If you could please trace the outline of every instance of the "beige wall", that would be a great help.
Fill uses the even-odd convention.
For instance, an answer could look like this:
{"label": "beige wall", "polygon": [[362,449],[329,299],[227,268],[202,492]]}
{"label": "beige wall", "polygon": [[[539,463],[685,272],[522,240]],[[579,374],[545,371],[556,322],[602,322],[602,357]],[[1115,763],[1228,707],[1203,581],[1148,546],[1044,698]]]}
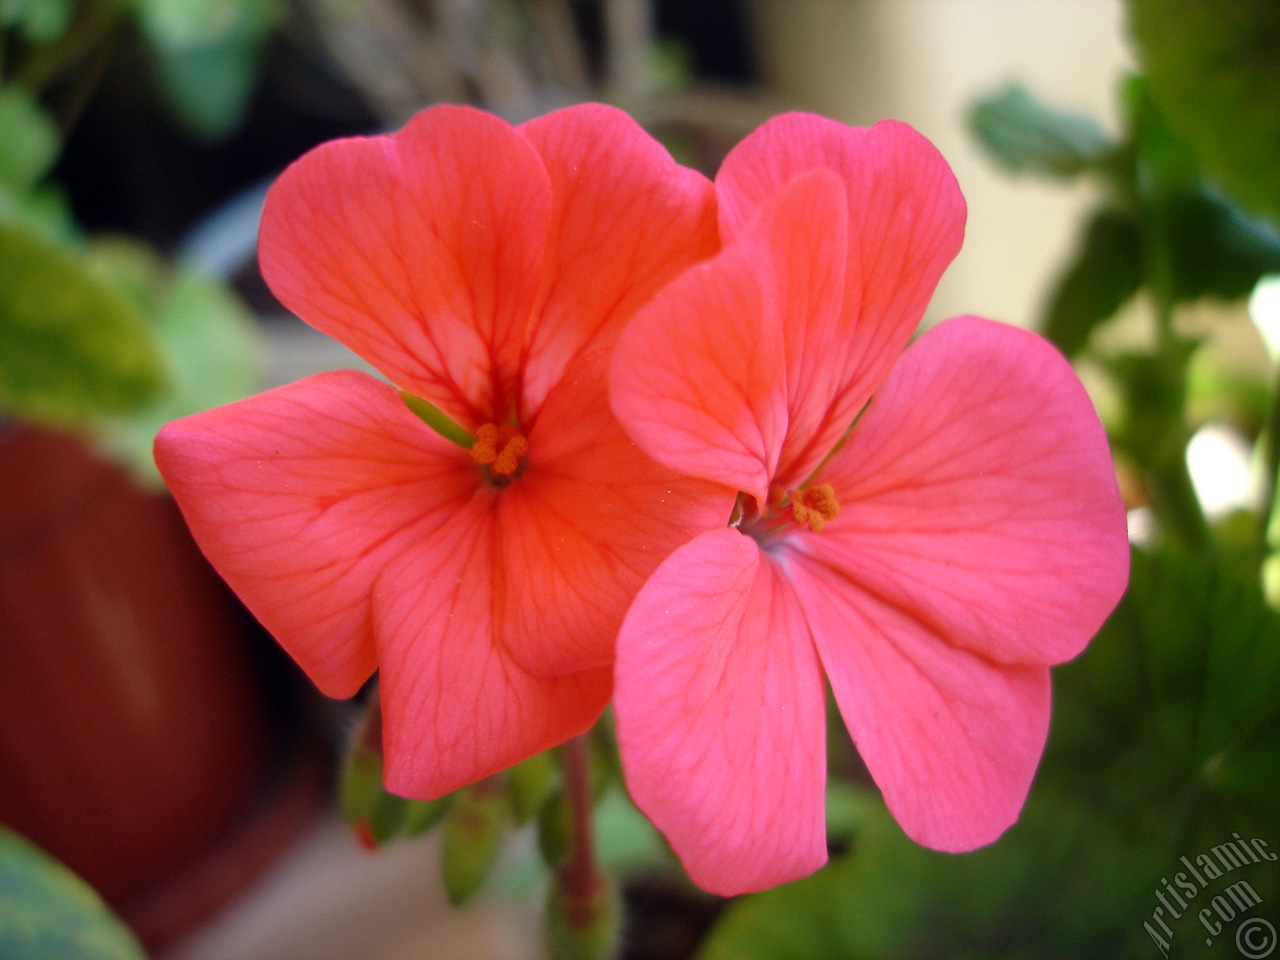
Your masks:
{"label": "beige wall", "polygon": [[1069,250],[1081,216],[1093,195],[1088,184],[1066,186],[1003,174],[982,157],[965,127],[965,113],[974,99],[1014,79],[1048,102],[1094,115],[1114,131],[1116,94],[1121,75],[1130,68],[1120,0],[755,0],[754,20],[763,66],[773,86],[796,105],[860,126],[890,116],[913,124],[939,147],[952,164],[968,202],[969,214],[965,248],[943,281],[926,318],[929,322],[960,313],[976,313],[1026,326],[1035,322],[1043,295]]}

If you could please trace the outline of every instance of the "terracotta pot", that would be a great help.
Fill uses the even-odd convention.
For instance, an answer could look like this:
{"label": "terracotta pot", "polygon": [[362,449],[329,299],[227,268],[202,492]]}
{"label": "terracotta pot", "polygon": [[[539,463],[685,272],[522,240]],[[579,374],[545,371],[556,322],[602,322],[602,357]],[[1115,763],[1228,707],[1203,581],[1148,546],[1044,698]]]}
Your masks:
{"label": "terracotta pot", "polygon": [[170,499],[139,492],[118,469],[98,460],[69,438],[10,428],[0,440],[0,819],[59,857],[118,906],[170,876],[232,827],[263,785],[271,743],[258,678],[248,647],[245,616],[195,547]]}

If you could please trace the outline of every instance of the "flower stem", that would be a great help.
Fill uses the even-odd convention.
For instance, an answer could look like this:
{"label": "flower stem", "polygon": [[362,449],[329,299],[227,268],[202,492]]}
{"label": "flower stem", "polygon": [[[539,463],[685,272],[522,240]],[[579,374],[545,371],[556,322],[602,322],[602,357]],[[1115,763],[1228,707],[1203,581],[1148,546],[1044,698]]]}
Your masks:
{"label": "flower stem", "polygon": [[561,749],[563,771],[571,817],[572,832],[570,853],[561,869],[561,883],[570,900],[572,918],[572,904],[588,905],[594,901],[601,879],[595,856],[592,799],[588,754],[588,734],[582,734],[566,742]]}

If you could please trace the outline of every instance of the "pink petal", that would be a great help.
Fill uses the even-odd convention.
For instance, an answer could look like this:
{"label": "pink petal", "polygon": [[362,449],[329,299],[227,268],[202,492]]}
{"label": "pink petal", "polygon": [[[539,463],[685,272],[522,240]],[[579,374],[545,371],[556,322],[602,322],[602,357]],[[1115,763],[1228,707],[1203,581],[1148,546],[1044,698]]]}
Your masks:
{"label": "pink petal", "polygon": [[453,516],[430,540],[417,540],[386,569],[375,585],[372,618],[377,640],[384,725],[385,776],[388,790],[409,797],[429,800],[498,771],[589,729],[610,699],[611,677],[607,667],[553,679],[538,679],[522,671],[496,637],[501,577],[495,576],[499,556],[498,489],[480,486],[471,498],[456,506]]}
{"label": "pink petal", "polygon": [[[615,412],[633,438],[656,459],[675,469],[749,492],[763,502],[782,456],[797,463],[823,421],[836,383],[830,374],[843,270],[844,217],[841,184],[830,172],[816,171],[799,179],[763,208],[749,230],[713,260],[682,275],[641,310],[622,336],[612,369],[611,396]],[[809,471],[822,456],[809,454]]]}
{"label": "pink petal", "polygon": [[1103,430],[1087,395],[1066,360],[1040,336],[968,316],[948,321],[926,334],[911,347],[857,425],[849,441],[816,480],[833,484],[842,511],[821,533],[796,537],[797,548],[834,566],[841,575],[954,643],[990,660],[1005,663],[1053,664],[1076,656],[1102,624],[1126,588],[1129,558],[1125,514]]}
{"label": "pink petal", "polygon": [[332,141],[315,149],[290,166],[271,188],[263,215],[259,244],[263,275],[280,300],[310,324],[344,342],[400,386],[435,403],[469,428],[506,417],[516,400],[516,379],[525,329],[538,292],[551,193],[545,168],[528,141],[499,119],[468,108],[440,106],[420,113],[397,135]]}
{"label": "pink petal", "polygon": [[387,563],[415,541],[428,538],[477,487],[477,474],[464,451],[440,438],[410,412],[394,389],[363,374],[347,371],[319,375],[230,405],[175,421],[161,430],[156,442],[156,461],[201,549],[249,608],[328,696],[345,697],[355,693],[376,667],[368,610],[372,584]]}
{"label": "pink petal", "polygon": [[670,841],[693,881],[723,896],[754,891],[809,874],[826,860],[824,812],[825,752],[824,687],[809,633],[790,587],[750,539],[731,529],[707,533],[672,554],[642,589],[627,616],[618,643],[615,704],[619,742],[629,790],[636,803]]}
{"label": "pink petal", "polygon": [[815,115],[793,113],[772,119],[740,143],[727,157],[716,179],[722,237],[727,244],[745,231],[762,205],[783,191],[794,178],[813,169],[833,170],[845,185],[849,222],[843,314],[846,334],[837,373],[841,389],[830,415],[837,436],[880,384],[914,332],[943,271],[959,251],[963,237],[965,205],[954,176],[938,151],[909,125],[887,120],[868,128],[852,128]]}
{"label": "pink petal", "polygon": [[549,397],[530,437],[528,470],[504,491],[498,510],[504,573],[502,637],[507,648],[520,666],[537,675],[550,676],[613,663],[614,643],[628,605],[649,575],[672,550],[701,533],[726,525],[736,496],[732,489],[675,473],[650,459],[630,441],[610,412],[604,379],[608,366],[608,351],[596,351],[573,363]]}
{"label": "pink petal", "polygon": [[592,348],[611,345],[637,308],[680,272],[713,254],[718,246],[714,189],[705,176],[676,164],[664,148],[619,109],[598,104],[585,104],[558,111],[523,125],[519,130],[536,148],[550,176],[553,198],[547,249],[545,300],[526,349],[525,396],[527,409],[536,410],[573,357]]}
{"label": "pink petal", "polygon": [[841,711],[864,762],[883,793],[889,809],[910,838],[928,847],[951,852],[967,851],[993,841],[1017,819],[1047,737],[1050,697],[1048,670],[1042,666],[1009,666],[993,663],[950,644],[945,634],[856,586],[816,556],[790,556],[784,546],[780,560],[798,596]]}

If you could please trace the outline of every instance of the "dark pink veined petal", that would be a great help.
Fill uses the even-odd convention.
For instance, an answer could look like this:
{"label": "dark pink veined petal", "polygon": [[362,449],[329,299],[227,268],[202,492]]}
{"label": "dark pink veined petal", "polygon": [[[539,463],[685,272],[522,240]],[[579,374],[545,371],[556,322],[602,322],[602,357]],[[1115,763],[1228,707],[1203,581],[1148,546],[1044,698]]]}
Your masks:
{"label": "dark pink veined petal", "polygon": [[529,142],[500,119],[469,108],[442,106],[421,112],[397,135],[339,140],[317,147],[290,166],[270,189],[263,215],[258,248],[263,275],[281,301],[311,325],[345,343],[401,387],[433,402],[469,428],[505,418],[515,404],[521,345],[538,294],[551,193],[546,170]]}
{"label": "dark pink veined petal", "polygon": [[760,207],[802,173],[821,168],[832,170],[844,183],[849,215],[845,289],[842,308],[845,330],[836,371],[841,387],[829,413],[833,435],[838,436],[887,375],[916,328],[944,270],[962,247],[966,206],[950,168],[932,144],[906,124],[887,120],[868,128],[852,128],[816,115],[792,113],[769,120],[731,151],[716,178],[721,234],[726,244],[737,238],[748,226]]}
{"label": "dark pink veined petal", "polygon": [[666,836],[692,879],[707,890],[727,896],[767,888],[811,873],[825,862],[825,690],[809,631],[792,590],[752,540],[729,528],[702,535],[670,556],[640,591],[619,635],[615,699],[619,743],[629,791],[639,807]]}
{"label": "dark pink veined petal", "polygon": [[856,586],[815,557],[790,556],[784,546],[780,562],[799,599],[842,714],[866,766],[885,797],[889,810],[912,840],[935,849],[960,853],[992,842],[1018,818],[1045,743],[1051,709],[1048,667],[999,665],[950,644],[946,636]]}
{"label": "dark pink veined petal", "polygon": [[518,128],[540,154],[550,178],[553,198],[547,246],[544,301],[530,332],[524,376],[525,408],[535,412],[574,356],[592,349],[611,345],[633,312],[676,275],[714,253],[718,247],[714,187],[702,174],[676,164],[666,150],[621,110],[599,104],[585,104],[556,111]]}
{"label": "dark pink veined petal", "polygon": [[[621,337],[611,372],[611,401],[627,432],[651,455],[672,468],[748,492],[763,503],[784,456],[795,465],[824,420],[836,383],[830,353],[838,319],[845,219],[840,182],[827,171],[815,171],[794,181],[781,195],[766,204],[748,231],[711,261],[684,274],[643,307]],[[808,470],[816,466],[822,455],[808,455]]]}
{"label": "dark pink veined petal", "polygon": [[161,430],[154,449],[157,463],[201,549],[246,605],[328,696],[345,697],[354,694],[375,669],[376,657],[370,625],[370,596],[374,582],[385,566],[415,542],[428,540],[477,486],[477,475],[465,452],[434,433],[409,411],[396,390],[362,373],[346,371],[323,374],[233,404],[172,422]]}
{"label": "dark pink veined petal", "polygon": [[959,646],[1001,663],[1055,664],[1077,655],[1116,605],[1127,584],[1129,556],[1125,516],[1105,435],[1090,401],[1068,362],[1047,342],[1033,333],[969,316],[941,324],[912,345],[855,428],[848,442],[814,481],[834,485],[841,513],[819,533],[795,536],[796,549],[822,559],[847,578]]}
{"label": "dark pink veined petal", "polygon": [[650,459],[628,438],[610,411],[604,378],[608,368],[608,350],[597,350],[574,362],[552,391],[530,437],[527,471],[503,491],[499,509],[500,541],[504,572],[502,639],[515,661],[535,675],[552,676],[613,663],[615,639],[628,606],[647,577],[672,550],[702,533],[727,524],[737,491],[706,481],[680,475]]}
{"label": "dark pink veined petal", "polygon": [[492,487],[479,487],[472,498],[456,506],[452,517],[428,542],[418,541],[385,570],[374,587],[373,618],[380,668],[380,693],[384,719],[385,780],[389,790],[409,798],[432,799],[503,769],[589,729],[608,702],[612,682],[608,667],[551,679],[534,678],[517,666],[497,638],[498,592],[501,588],[496,501],[501,493]]}

